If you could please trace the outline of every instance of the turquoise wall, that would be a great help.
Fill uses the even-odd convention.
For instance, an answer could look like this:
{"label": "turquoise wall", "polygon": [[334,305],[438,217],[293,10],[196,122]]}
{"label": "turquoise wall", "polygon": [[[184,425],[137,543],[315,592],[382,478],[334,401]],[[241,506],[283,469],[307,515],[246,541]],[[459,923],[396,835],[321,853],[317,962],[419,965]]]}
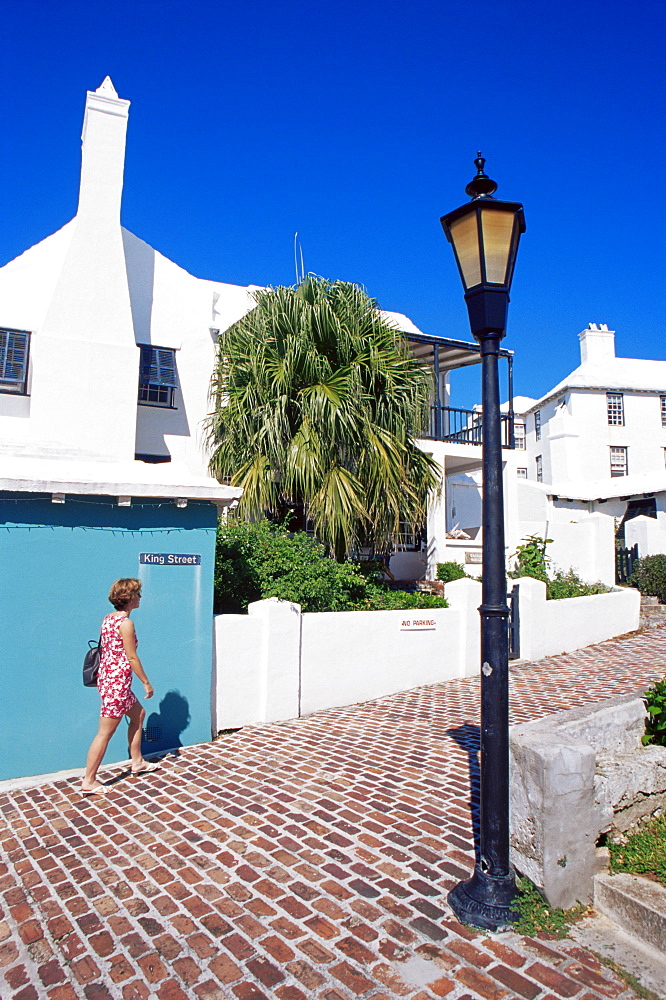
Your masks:
{"label": "turquoise wall", "polygon": [[[112,609],[107,597],[112,582],[119,577],[137,577],[143,581],[141,609],[132,613],[139,641],[138,653],[156,692],[147,702],[137,679],[133,688],[147,712],[143,753],[210,740],[211,732],[212,609],[216,510],[214,504],[192,501],[182,510],[169,500],[133,500],[131,507],[119,507],[110,497],[68,497],[65,504],[53,504],[49,496],[0,493],[0,780],[84,766],[87,750],[99,722],[98,690],[82,687],[82,663],[89,639],[98,637],[101,620]],[[140,553],[175,553],[201,556],[200,565],[140,565]],[[127,759],[126,723],[122,721],[110,744],[105,763]]]}

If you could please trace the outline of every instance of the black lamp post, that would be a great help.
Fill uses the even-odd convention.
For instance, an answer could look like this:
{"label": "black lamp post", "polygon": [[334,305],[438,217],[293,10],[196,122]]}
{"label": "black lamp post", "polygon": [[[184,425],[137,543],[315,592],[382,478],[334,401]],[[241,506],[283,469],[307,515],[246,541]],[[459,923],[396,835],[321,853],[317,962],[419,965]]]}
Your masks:
{"label": "black lamp post", "polygon": [[462,922],[493,930],[509,926],[515,916],[512,905],[516,894],[515,878],[509,862],[508,610],[506,588],[501,439],[501,421],[498,370],[499,344],[505,334],[509,293],[520,236],[525,230],[522,205],[493,199],[497,185],[483,172],[485,162],[480,153],[475,161],[477,176],[465,187],[472,200],[440,219],[447,238],[452,244],[463,283],[472,333],[479,344],[482,357],[483,562],[481,620],[481,790],[480,855],[471,878],[456,885],[447,896],[451,907]]}

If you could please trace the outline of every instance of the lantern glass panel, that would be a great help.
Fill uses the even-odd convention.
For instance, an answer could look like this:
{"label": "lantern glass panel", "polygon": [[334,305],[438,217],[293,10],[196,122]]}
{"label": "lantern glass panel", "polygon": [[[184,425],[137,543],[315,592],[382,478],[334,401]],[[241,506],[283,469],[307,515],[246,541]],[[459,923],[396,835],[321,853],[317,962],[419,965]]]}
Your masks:
{"label": "lantern glass panel", "polygon": [[482,209],[481,216],[486,269],[486,281],[495,284],[505,284],[507,277],[507,267],[511,257],[512,239],[515,215],[512,211]]}
{"label": "lantern glass panel", "polygon": [[468,289],[481,283],[481,274],[480,253],[478,235],[478,225],[476,212],[472,211],[468,214],[462,216],[452,222],[450,226],[451,237],[462,274],[465,288]]}

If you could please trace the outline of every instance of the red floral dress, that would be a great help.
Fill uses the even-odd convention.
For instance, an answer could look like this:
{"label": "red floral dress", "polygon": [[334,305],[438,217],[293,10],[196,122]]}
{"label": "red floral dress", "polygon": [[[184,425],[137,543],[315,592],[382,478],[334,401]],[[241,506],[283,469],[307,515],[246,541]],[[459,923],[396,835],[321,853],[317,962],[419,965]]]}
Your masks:
{"label": "red floral dress", "polygon": [[133,673],[125,652],[123,640],[119,626],[129,616],[109,614],[103,620],[101,628],[101,653],[97,684],[101,699],[101,717],[117,719],[128,713],[137,700],[131,689]]}

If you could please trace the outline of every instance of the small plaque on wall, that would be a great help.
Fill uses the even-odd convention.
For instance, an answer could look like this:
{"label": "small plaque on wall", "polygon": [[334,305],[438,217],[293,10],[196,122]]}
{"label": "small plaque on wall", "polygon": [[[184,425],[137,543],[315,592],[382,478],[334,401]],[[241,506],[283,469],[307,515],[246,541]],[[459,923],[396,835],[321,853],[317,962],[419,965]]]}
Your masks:
{"label": "small plaque on wall", "polygon": [[201,554],[156,553],[140,553],[140,564],[149,565],[175,566],[196,565],[201,565]]}
{"label": "small plaque on wall", "polygon": [[465,551],[465,564],[482,564],[482,553],[478,551]]}
{"label": "small plaque on wall", "polygon": [[400,631],[435,631],[437,627],[437,622],[433,619],[407,619],[401,621]]}

